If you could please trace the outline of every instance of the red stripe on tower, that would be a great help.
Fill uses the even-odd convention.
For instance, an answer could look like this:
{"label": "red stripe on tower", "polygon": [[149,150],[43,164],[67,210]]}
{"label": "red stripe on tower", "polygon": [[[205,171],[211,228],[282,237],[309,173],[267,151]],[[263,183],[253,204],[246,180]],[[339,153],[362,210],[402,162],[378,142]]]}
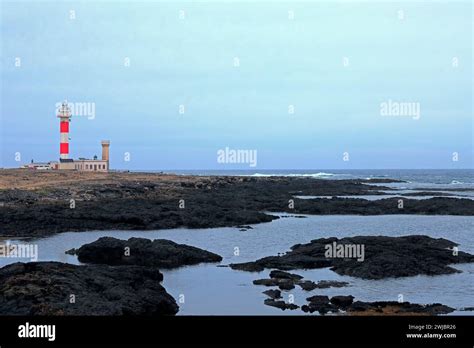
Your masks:
{"label": "red stripe on tower", "polygon": [[69,144],[67,143],[60,143],[60,153],[61,155],[65,154],[69,154]]}
{"label": "red stripe on tower", "polygon": [[65,122],[61,121],[60,124],[60,132],[63,133],[68,133],[69,131],[69,122]]}

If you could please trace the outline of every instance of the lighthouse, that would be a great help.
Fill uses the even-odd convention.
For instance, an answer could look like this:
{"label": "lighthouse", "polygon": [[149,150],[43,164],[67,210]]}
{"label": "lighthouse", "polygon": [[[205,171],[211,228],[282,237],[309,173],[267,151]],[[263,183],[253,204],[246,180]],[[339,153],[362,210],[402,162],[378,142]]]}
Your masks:
{"label": "lighthouse", "polygon": [[[72,110],[77,110],[75,104],[64,101],[60,105],[56,104],[57,112],[57,116],[60,120],[60,156],[59,161],[54,161],[38,163],[32,162],[21,167],[24,168],[39,170],[73,170],[83,172],[109,172],[109,154],[110,140],[102,140],[102,159],[98,159],[96,154],[92,159],[81,157],[76,160],[69,158],[69,125],[72,115]],[[73,113],[77,116],[77,112]]]}
{"label": "lighthouse", "polygon": [[64,101],[59,109],[57,117],[60,119],[60,160],[67,160],[69,157],[69,123],[71,119],[71,111],[68,105],[67,101]]}

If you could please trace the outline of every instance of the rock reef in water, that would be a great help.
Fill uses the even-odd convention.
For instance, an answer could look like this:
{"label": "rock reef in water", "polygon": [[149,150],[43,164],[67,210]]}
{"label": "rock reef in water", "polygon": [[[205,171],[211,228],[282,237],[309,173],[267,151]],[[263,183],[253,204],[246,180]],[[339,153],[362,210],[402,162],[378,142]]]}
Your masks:
{"label": "rock reef in water", "polygon": [[323,280],[316,282],[318,283],[308,280],[304,281],[301,281],[297,283],[303,290],[307,291],[311,291],[315,289],[324,289],[334,287],[338,288],[348,286],[349,284],[348,282],[334,281]]}
{"label": "rock reef in water", "polygon": [[369,302],[356,301],[347,308],[347,314],[352,315],[432,315],[430,316],[452,313],[455,309],[439,303],[425,305],[419,304],[415,304],[408,302],[384,301]]}
{"label": "rock reef in water", "polygon": [[278,308],[282,310],[287,310],[285,309],[294,310],[300,307],[299,306],[294,304],[295,303],[286,303],[285,301],[281,300],[269,299],[265,299],[264,302],[264,304],[270,306]]}
{"label": "rock reef in water", "polygon": [[299,275],[278,270],[274,270],[270,272],[270,278],[258,279],[253,281],[253,285],[261,285],[269,287],[272,286],[276,286],[283,290],[290,290],[296,287],[294,286],[298,285],[304,290],[309,291],[313,290],[317,288],[322,289],[333,287],[344,287],[350,284],[346,282],[334,281],[322,280],[317,282],[317,283],[310,280],[303,280],[303,277]]}
{"label": "rock reef in water", "polygon": [[127,240],[122,240],[111,237],[102,237],[91,243],[85,244],[73,252],[77,254],[79,262],[88,263],[114,265],[126,265],[151,266],[165,268],[173,268],[207,262],[220,262],[222,257],[214,253],[199,248],[162,239],[151,240],[143,238],[131,238]]}
{"label": "rock reef in water", "polygon": [[262,293],[273,299],[277,299],[282,298],[280,290],[276,290],[270,289],[272,290],[267,290]]}
{"label": "rock reef in water", "polygon": [[[298,244],[293,246],[289,252],[281,256],[264,257],[256,261],[230,265],[231,269],[258,272],[268,268],[274,268],[282,270],[311,269],[328,267],[336,273],[366,279],[381,279],[389,277],[403,277],[419,275],[434,275],[449,274],[461,272],[449,266],[453,264],[474,262],[474,255],[459,251],[452,250],[457,244],[451,241],[441,238],[436,239],[421,235],[398,237],[372,236],[361,236],[341,238],[324,238],[313,240],[306,244]],[[358,261],[358,257],[326,257],[327,245],[334,245],[334,242],[338,245],[363,246],[363,261]]]}
{"label": "rock reef in water", "polygon": [[308,304],[301,307],[304,312],[312,313],[317,311],[320,314],[334,313],[333,314],[345,313],[349,315],[434,315],[447,314],[453,312],[454,308],[444,305],[438,303],[426,305],[409,303],[409,302],[384,301],[366,302],[358,301],[354,302],[354,297],[350,295],[348,296],[335,296],[330,299],[328,296],[317,295],[307,298]]}

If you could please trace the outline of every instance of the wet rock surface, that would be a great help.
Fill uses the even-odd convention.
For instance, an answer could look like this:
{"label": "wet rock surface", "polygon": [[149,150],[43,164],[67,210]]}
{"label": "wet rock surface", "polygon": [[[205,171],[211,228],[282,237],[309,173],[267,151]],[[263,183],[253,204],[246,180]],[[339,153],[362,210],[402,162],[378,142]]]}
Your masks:
{"label": "wet rock surface", "polygon": [[255,285],[261,285],[269,287],[272,286],[276,286],[280,288],[282,290],[290,290],[295,288],[295,286],[294,282],[290,279],[283,279],[271,278],[269,279],[258,279],[253,281],[254,286]]}
{"label": "wet rock surface", "polygon": [[220,262],[222,257],[214,253],[195,247],[183,244],[179,244],[172,241],[163,239],[151,240],[143,238],[131,238],[127,240],[122,240],[111,237],[102,237],[92,243],[86,244],[74,251],[77,255],[80,262],[87,263],[115,265],[125,265],[154,266],[162,268],[173,268],[188,265],[192,265],[205,262]]}
{"label": "wet rock surface", "polygon": [[311,291],[317,288],[317,283],[313,282],[315,281],[306,280],[304,281],[302,281],[298,282],[298,284],[303,290],[307,291]]}
{"label": "wet rock surface", "polygon": [[279,280],[278,279],[274,279],[270,278],[271,279],[258,279],[253,281],[253,284],[256,285],[261,285],[270,287],[271,286],[278,286],[279,282]]}
{"label": "wet rock surface", "polygon": [[295,285],[293,281],[289,279],[280,279],[278,285],[279,289],[284,290],[291,290],[295,288]]}
{"label": "wet rock surface", "polygon": [[[434,315],[447,314],[452,312],[456,309],[438,303],[426,305],[409,303],[410,302],[380,301],[370,302],[354,301],[354,296],[350,295],[339,295],[331,297],[317,294],[306,298],[308,303],[301,306],[302,311],[306,313],[318,313],[322,315],[332,314],[333,315]],[[253,284],[279,287],[281,290],[291,290],[295,285],[299,285],[303,290],[311,291],[317,288],[324,289],[331,287],[337,288],[349,286],[347,282],[323,280],[316,282],[310,280],[306,280],[300,275],[284,271],[274,270],[269,273],[271,278],[265,279],[260,279],[253,281]],[[275,289],[271,289],[262,292],[270,298],[264,300],[264,304],[284,310],[289,309],[293,310],[300,307],[293,303],[287,303],[282,300],[282,291]],[[468,307],[460,310],[473,310]]]}
{"label": "wet rock surface", "polygon": [[270,306],[278,308],[284,310],[288,309],[290,310],[294,310],[300,307],[298,306],[293,303],[286,303],[285,301],[281,300],[269,299],[265,299],[264,302],[264,304]]}
{"label": "wet rock surface", "polygon": [[325,314],[329,312],[336,313],[339,311],[338,307],[330,302],[330,300],[328,296],[319,295],[315,295],[307,298],[307,301],[309,301],[309,305],[303,305],[301,309],[305,312],[313,313],[313,312],[317,311],[321,314]]}
{"label": "wet rock surface", "polygon": [[273,290],[267,290],[262,293],[273,299],[277,299],[282,298],[280,290],[275,290],[271,289]]}
{"label": "wet rock surface", "polygon": [[282,290],[290,290],[295,288],[295,285],[299,285],[303,290],[310,291],[319,288],[321,289],[333,287],[342,287],[350,285],[346,282],[332,281],[322,280],[316,283],[310,280],[303,280],[303,276],[296,274],[278,270],[274,270],[269,273],[270,278],[258,279],[253,281],[253,285],[261,285],[269,287],[274,286],[278,287]]}
{"label": "wet rock surface", "polygon": [[[297,199],[294,195],[334,196],[369,195],[382,195],[391,188],[380,185],[366,185],[370,183],[391,183],[397,180],[384,179],[362,180],[321,180],[310,178],[288,177],[183,176],[146,173],[84,173],[59,171],[43,172],[23,170],[0,170],[0,218],[3,236],[18,237],[38,237],[68,231],[111,230],[153,230],[183,227],[194,228],[204,228],[234,226],[244,226],[271,221],[278,218],[262,212],[286,212],[292,214],[352,214],[367,215],[390,214],[429,214],[474,215],[474,200],[442,197],[420,200],[404,198],[404,209],[399,209],[398,197],[373,201],[347,198],[317,199]],[[288,199],[294,199],[294,209],[289,209]],[[184,199],[185,209],[180,208],[179,201]],[[74,208],[70,207],[71,199],[75,202]]]}
{"label": "wet rock surface", "polygon": [[338,288],[347,286],[350,284],[347,282],[322,280],[317,282],[318,283],[311,281],[307,280],[305,281],[301,281],[297,283],[302,289],[307,291],[311,291],[318,288],[319,289],[324,289],[333,287]]}
{"label": "wet rock surface", "polygon": [[293,281],[297,281],[303,279],[303,276],[297,275],[299,274],[294,274],[282,271],[276,270],[274,270],[269,273],[270,278],[284,279],[288,279]]}
{"label": "wet rock surface", "polygon": [[447,314],[453,312],[455,309],[448,306],[437,303],[428,305],[414,304],[407,302],[386,301],[368,302],[356,301],[347,308],[347,313],[351,315],[404,315],[434,315]]}
{"label": "wet rock surface", "polygon": [[438,303],[426,305],[409,303],[410,302],[382,301],[370,302],[354,301],[354,296],[335,296],[331,298],[323,295],[316,295],[307,298],[308,304],[301,306],[302,312],[311,313],[317,312],[322,315],[329,313],[336,314],[361,315],[434,315],[447,314],[453,312],[454,308],[444,305]]}
{"label": "wet rock surface", "polygon": [[[254,262],[229,265],[232,269],[247,271],[261,271],[267,268],[274,268],[284,270],[309,269],[329,267],[333,271],[341,275],[346,275],[366,279],[381,279],[389,277],[402,277],[420,275],[434,275],[449,274],[461,272],[449,266],[453,264],[474,262],[474,255],[460,251],[456,252],[452,249],[458,244],[442,238],[437,239],[421,235],[399,237],[371,236],[361,236],[342,238],[323,238],[314,240],[309,243],[294,245],[289,252],[281,256],[275,256],[265,257]],[[327,245],[349,245],[364,245],[364,254],[363,261],[358,261],[357,257],[346,258],[340,257],[326,257]]]}
{"label": "wet rock surface", "polygon": [[[0,268],[0,315],[175,315],[178,311],[178,305],[160,284],[164,276],[156,268],[132,266],[123,266],[115,267],[104,265],[90,265],[80,266],[55,262],[35,262],[31,263],[16,263]],[[75,303],[69,302],[73,294]]]}
{"label": "wet rock surface", "polygon": [[330,299],[330,302],[340,308],[344,309],[350,306],[353,302],[354,297],[351,295],[346,296],[340,295],[339,296],[335,296]]}

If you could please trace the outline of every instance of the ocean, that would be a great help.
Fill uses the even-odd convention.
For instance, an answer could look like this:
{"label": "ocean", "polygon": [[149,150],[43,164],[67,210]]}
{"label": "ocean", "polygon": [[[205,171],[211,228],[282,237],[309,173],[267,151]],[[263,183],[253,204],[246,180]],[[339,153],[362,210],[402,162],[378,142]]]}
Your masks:
{"label": "ocean", "polygon": [[253,176],[257,177],[274,176],[289,176],[312,177],[316,179],[365,179],[388,178],[405,181],[411,183],[445,185],[474,185],[474,169],[356,169],[338,170],[334,169],[314,170],[295,170],[290,170],[165,170],[162,172],[184,175],[218,176],[218,175],[241,176]]}
{"label": "ocean", "polygon": [[[306,177],[323,180],[327,179],[334,180],[363,179],[369,180],[374,179],[393,179],[403,181],[402,182],[375,184],[399,190],[399,193],[409,193],[428,190],[431,191],[435,190],[440,192],[453,194],[458,198],[469,197],[474,198],[474,169],[369,169],[339,170],[325,169],[323,170],[168,170],[162,172],[183,175],[216,176],[226,175],[231,176],[267,177],[276,176],[299,177]],[[425,196],[424,198],[429,198],[433,196]],[[358,198],[365,198],[362,195]],[[372,199],[367,196],[366,199]],[[378,199],[381,197],[374,197]]]}

